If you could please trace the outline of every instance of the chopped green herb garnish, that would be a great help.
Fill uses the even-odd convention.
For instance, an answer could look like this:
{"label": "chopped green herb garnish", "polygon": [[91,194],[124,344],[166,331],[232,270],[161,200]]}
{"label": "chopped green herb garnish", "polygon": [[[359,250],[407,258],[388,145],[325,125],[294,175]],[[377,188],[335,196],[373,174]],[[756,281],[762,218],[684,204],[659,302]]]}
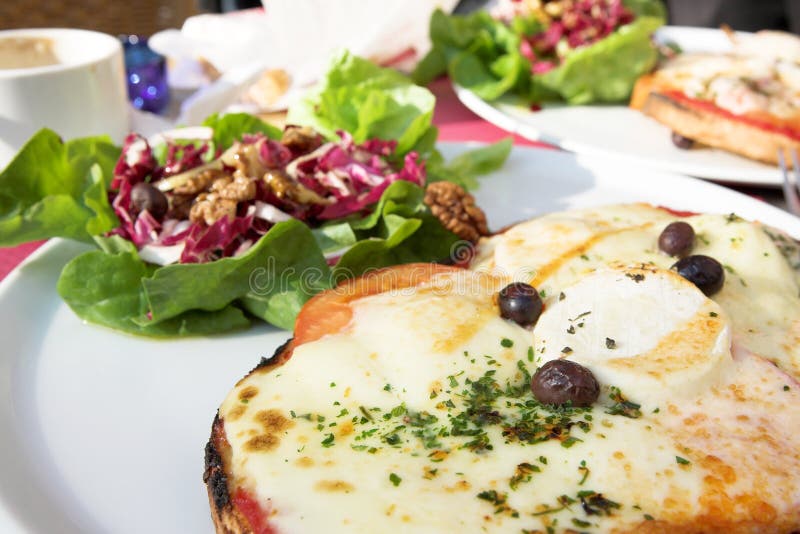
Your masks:
{"label": "chopped green herb garnish", "polygon": [[512,490],[516,490],[521,483],[526,483],[530,481],[534,472],[541,472],[541,469],[537,466],[526,462],[517,465],[514,474],[509,481],[509,485]]}
{"label": "chopped green herb garnish", "polygon": [[373,417],[372,416],[364,406],[359,406],[360,411],[368,421],[373,421]]}
{"label": "chopped green herb garnish", "polygon": [[506,513],[514,517],[519,517],[519,512],[507,505],[507,493],[499,493],[495,490],[486,490],[477,494],[477,498],[487,501],[495,506],[495,514]]}
{"label": "chopped green herb garnish", "polygon": [[676,456],[676,462],[681,465],[689,465],[691,462],[688,460],[679,456]]}
{"label": "chopped green herb garnish", "polygon": [[334,435],[330,432],[321,443],[323,447],[327,448],[333,446],[334,444]]}
{"label": "chopped green herb garnish", "polygon": [[573,322],[576,321],[591,314],[591,311],[587,311],[580,314],[573,319],[571,319],[569,320]]}
{"label": "chopped green herb garnish", "polygon": [[609,397],[615,404],[610,407],[605,413],[612,415],[619,415],[630,418],[637,418],[641,417],[640,405],[630,401],[625,397],[617,387],[613,386],[610,389]]}
{"label": "chopped green herb garnish", "polygon": [[391,482],[395,487],[399,486],[403,479],[396,474],[392,472],[389,476],[390,483]]}
{"label": "chopped green herb garnish", "polygon": [[600,515],[613,516],[613,510],[622,508],[620,504],[605,498],[602,494],[596,492],[591,490],[586,490],[582,491],[579,491],[577,495],[581,503],[581,506],[587,515]]}
{"label": "chopped green herb garnish", "polygon": [[513,340],[507,338],[503,338],[501,341],[501,346],[507,348],[513,347],[514,343]]}
{"label": "chopped green herb garnish", "polygon": [[645,280],[645,275],[641,273],[626,273],[625,276],[631,279],[635,282],[638,283],[644,280]]}
{"label": "chopped green herb garnish", "polygon": [[393,433],[389,435],[384,437],[384,440],[388,445],[393,446],[397,445],[401,442],[401,438],[395,433]]}
{"label": "chopped green herb garnish", "polygon": [[590,471],[586,464],[585,460],[582,460],[578,469],[578,470],[582,475],[582,477],[578,484],[579,485],[583,485],[590,473]]}

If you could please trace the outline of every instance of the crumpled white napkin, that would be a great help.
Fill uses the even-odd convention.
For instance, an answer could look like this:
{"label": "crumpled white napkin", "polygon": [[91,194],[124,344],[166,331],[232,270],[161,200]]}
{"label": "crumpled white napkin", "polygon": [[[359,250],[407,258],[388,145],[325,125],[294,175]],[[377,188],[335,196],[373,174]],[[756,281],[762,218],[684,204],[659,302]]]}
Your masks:
{"label": "crumpled white napkin", "polygon": [[179,124],[197,124],[210,113],[221,111],[234,102],[244,88],[253,82],[263,70],[268,68],[285,70],[292,79],[290,91],[273,107],[283,109],[306,87],[318,79],[325,72],[333,51],[344,48],[378,63],[409,69],[426,54],[430,47],[428,32],[430,15],[438,7],[450,13],[458,0],[270,0],[264,0],[264,8],[218,15],[199,15],[186,20],[181,30],[167,30],[150,37],[149,44],[154,50],[173,59],[173,63],[185,66],[171,73],[172,86],[196,86],[200,76],[199,70],[184,67],[203,57],[223,74],[220,78],[191,97],[183,105]]}

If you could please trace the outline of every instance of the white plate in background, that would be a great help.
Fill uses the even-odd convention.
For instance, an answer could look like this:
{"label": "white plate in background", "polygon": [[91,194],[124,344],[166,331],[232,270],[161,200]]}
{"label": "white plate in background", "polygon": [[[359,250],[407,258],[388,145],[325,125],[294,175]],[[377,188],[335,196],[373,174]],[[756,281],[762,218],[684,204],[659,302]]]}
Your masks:
{"label": "white plate in background", "polygon": [[[749,185],[778,186],[782,183],[782,175],[777,167],[761,163],[717,149],[701,148],[682,150],[673,145],[669,128],[624,105],[593,105],[571,106],[560,104],[545,104],[541,110],[533,111],[526,105],[519,105],[511,98],[503,98],[495,102],[486,102],[470,91],[456,86],[456,94],[463,104],[479,116],[499,127],[532,140],[545,142],[579,154],[611,156],[624,160],[624,164],[642,165],[657,170],[680,173],[708,179]],[[655,37],[662,42],[671,41],[677,43],[685,52],[725,52],[732,48],[731,42],[723,31],[713,29],[667,26],[658,30]]]}
{"label": "white plate in background", "polygon": [[[203,451],[217,407],[234,383],[290,335],[263,324],[245,332],[218,337],[168,341],[141,339],[82,323],[59,298],[54,287],[62,265],[87,246],[56,240],[42,248],[0,284],[0,456],[0,531],[5,534],[94,533],[148,534],[213,533],[203,480]],[[503,169],[484,179],[476,196],[494,229],[547,212],[606,203],[644,201],[679,209],[737,214],[750,219],[757,219],[800,237],[800,220],[762,202],[713,184],[666,173],[639,169],[613,161],[541,149],[516,147]],[[463,143],[442,146],[448,158],[467,147]]]}

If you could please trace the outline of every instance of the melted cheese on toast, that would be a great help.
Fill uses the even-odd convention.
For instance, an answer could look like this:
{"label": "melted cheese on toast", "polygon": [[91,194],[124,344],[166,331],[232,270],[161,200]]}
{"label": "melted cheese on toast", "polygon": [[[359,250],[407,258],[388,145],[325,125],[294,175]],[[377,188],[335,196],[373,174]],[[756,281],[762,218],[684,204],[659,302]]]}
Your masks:
{"label": "melted cheese on toast", "polygon": [[[519,226],[488,240],[482,250],[483,268],[492,263],[494,277],[474,272],[443,273],[415,288],[372,295],[351,302],[353,317],[347,328],[294,348],[292,357],[280,367],[256,370],[238,383],[219,410],[231,448],[231,484],[249,489],[271,513],[270,524],[280,532],[402,532],[651,531],[695,532],[717,528],[744,532],[789,530],[800,523],[800,435],[792,430],[800,427],[800,388],[793,378],[748,349],[774,347],[768,336],[741,336],[746,343],[737,342],[737,299],[713,302],[676,274],[658,267],[670,262],[653,251],[654,237],[672,217],[649,207],[632,206],[556,215]],[[554,408],[538,404],[529,391],[530,374],[551,358],[572,358],[589,368],[602,384],[601,400],[590,408]],[[546,310],[532,331],[500,318],[494,295],[507,281],[520,276],[517,267],[534,276],[547,270],[540,283],[546,294]],[[762,270],[748,270],[729,249],[731,231],[712,235],[725,225],[710,216],[691,222],[743,277]],[[542,231],[568,235],[552,252],[537,243]],[[793,309],[788,305],[774,315],[777,326]],[[731,275],[725,286],[750,288]],[[526,247],[529,235],[533,257],[513,251]],[[731,222],[748,238],[747,223]],[[791,361],[788,350],[773,359]],[[769,486],[771,479],[782,485],[779,492]]]}
{"label": "melted cheese on toast", "polygon": [[800,120],[800,37],[791,34],[779,32],[760,32],[754,35],[738,39],[737,44],[729,54],[700,53],[688,53],[680,54],[662,64],[654,74],[657,86],[681,91],[688,97],[711,101],[719,107],[737,115],[771,115],[775,118],[795,124]]}
{"label": "melted cheese on toast", "polygon": [[[650,265],[667,269],[677,260],[658,251],[657,238],[667,224],[679,219],[692,225],[698,235],[692,253],[712,256],[724,266],[726,279],[722,290],[711,297],[728,314],[734,339],[744,347],[774,362],[795,377],[800,377],[800,286],[798,282],[799,267],[790,263],[785,255],[795,254],[786,237],[757,223],[748,222],[734,215],[701,215],[679,218],[662,209],[643,204],[609,206],[551,214],[513,226],[505,232],[486,239],[480,245],[472,268],[478,271],[488,271],[531,283],[546,295],[545,304],[549,306],[556,302],[560,291],[597,270],[613,263]],[[670,307],[669,300],[664,300],[664,307]],[[544,240],[554,243],[549,248]]]}

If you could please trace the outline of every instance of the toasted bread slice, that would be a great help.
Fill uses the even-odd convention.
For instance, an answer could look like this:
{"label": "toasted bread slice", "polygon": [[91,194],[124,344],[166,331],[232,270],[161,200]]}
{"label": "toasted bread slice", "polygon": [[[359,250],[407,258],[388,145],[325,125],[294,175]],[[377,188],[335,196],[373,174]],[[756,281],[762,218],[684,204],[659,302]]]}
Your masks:
{"label": "toasted bread slice", "polygon": [[745,122],[692,108],[662,93],[652,92],[647,97],[642,107],[641,111],[681,135],[706,145],[739,154],[749,158],[777,165],[777,154],[780,149],[800,149],[800,141],[778,132],[763,129]]}

